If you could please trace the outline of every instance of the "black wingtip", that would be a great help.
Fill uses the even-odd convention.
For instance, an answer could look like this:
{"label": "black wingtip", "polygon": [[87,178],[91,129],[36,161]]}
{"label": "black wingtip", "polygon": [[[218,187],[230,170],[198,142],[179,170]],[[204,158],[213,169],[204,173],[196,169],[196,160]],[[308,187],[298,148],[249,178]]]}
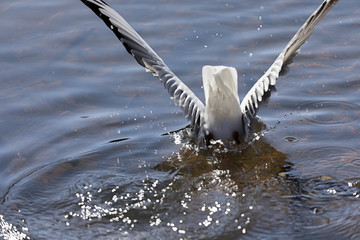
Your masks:
{"label": "black wingtip", "polygon": [[[99,5],[94,4],[94,3],[87,0],[81,0],[84,4],[90,8],[96,15],[100,17],[101,15],[101,14],[99,10]],[[97,1],[100,2],[102,4],[107,5],[106,3],[102,1]]]}
{"label": "black wingtip", "polygon": [[132,55],[141,66],[146,67],[145,64],[142,59],[136,56],[132,53],[132,47],[125,41],[126,37],[120,32],[115,28],[111,22],[109,17],[101,13],[100,9],[102,8],[102,5],[107,7],[111,7],[108,4],[103,1],[99,0],[93,0],[97,2],[97,4],[91,1],[85,0],[80,0],[88,7],[101,19],[102,19],[109,29],[113,31],[113,32],[117,37],[123,44],[128,53]]}
{"label": "black wingtip", "polygon": [[[91,8],[92,5],[94,7],[97,8],[97,5],[87,0],[81,0],[84,4]],[[109,6],[107,3],[101,0],[95,0],[95,1],[107,6]]]}
{"label": "black wingtip", "polygon": [[102,19],[109,28],[111,28],[111,22],[110,22],[108,17],[103,15],[100,10],[101,9],[101,5],[108,6],[106,3],[100,0],[98,0],[96,1],[100,4],[96,4],[90,1],[86,0],[81,0],[84,4],[92,10],[98,17]]}

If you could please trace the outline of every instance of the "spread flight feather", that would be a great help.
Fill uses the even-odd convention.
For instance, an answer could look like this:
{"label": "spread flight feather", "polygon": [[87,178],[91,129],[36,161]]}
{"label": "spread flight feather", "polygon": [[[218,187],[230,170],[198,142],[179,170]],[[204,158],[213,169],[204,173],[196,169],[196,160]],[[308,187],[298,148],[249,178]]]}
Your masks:
{"label": "spread flight feather", "polygon": [[331,8],[335,5],[338,0],[325,0],[306,21],[297,32],[267,71],[253,86],[248,92],[241,103],[238,96],[238,92],[237,73],[235,68],[223,66],[203,66],[203,82],[205,94],[205,106],[193,92],[173,73],[159,56],[155,52],[129,24],[114,10],[104,2],[100,0],[80,0],[105,22],[123,44],[126,49],[136,60],[141,65],[154,75],[158,77],[170,95],[180,107],[190,121],[196,133],[200,133],[215,139],[224,138],[232,138],[237,141],[246,135],[250,122],[249,118],[253,117],[265,93],[275,84],[280,72],[285,65],[298,53],[301,46],[309,37],[314,29],[314,27]]}

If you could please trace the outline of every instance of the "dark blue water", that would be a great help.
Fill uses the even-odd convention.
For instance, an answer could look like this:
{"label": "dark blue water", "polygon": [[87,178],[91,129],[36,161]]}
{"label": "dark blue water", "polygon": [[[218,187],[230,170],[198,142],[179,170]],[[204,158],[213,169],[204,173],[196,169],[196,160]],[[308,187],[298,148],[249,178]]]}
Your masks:
{"label": "dark blue water", "polygon": [[[262,106],[249,143],[238,146],[224,146],[217,144],[207,149],[201,148],[191,136],[187,121],[156,79],[144,71],[123,48],[111,31],[80,1],[32,1],[2,0],[0,6],[0,237],[7,239],[277,239],[360,239],[360,43],[360,10],[355,2],[341,0],[320,23],[286,74],[280,78],[268,101]],[[201,67],[206,64],[235,66],[239,73],[239,88],[241,98],[269,66],[300,26],[322,1],[253,1],[127,1],[113,0],[108,2],[130,23],[159,54],[173,71],[203,100]]]}

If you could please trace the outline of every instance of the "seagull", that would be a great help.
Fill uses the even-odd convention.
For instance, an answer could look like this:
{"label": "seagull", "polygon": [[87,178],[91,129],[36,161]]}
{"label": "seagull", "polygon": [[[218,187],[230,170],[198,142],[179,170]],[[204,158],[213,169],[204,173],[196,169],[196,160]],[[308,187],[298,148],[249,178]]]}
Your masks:
{"label": "seagull", "polygon": [[210,140],[229,140],[239,143],[245,140],[248,134],[260,103],[264,99],[264,94],[270,91],[271,87],[275,85],[281,71],[291,62],[293,57],[297,55],[302,45],[310,36],[313,31],[315,26],[337,2],[339,0],[325,0],[309,17],[296,33],[269,68],[247,93],[241,103],[238,94],[238,79],[237,71],[234,67],[222,66],[213,66],[207,65],[202,67],[202,79],[205,96],[205,105],[169,68],[157,54],[134,29],[130,26],[128,22],[106,3],[101,0],[80,0],[87,6],[108,26],[122,43],[126,49],[135,59],[138,63],[155,76],[159,78],[164,87],[174,101],[183,111],[187,119],[191,121],[194,133],[208,142]]}

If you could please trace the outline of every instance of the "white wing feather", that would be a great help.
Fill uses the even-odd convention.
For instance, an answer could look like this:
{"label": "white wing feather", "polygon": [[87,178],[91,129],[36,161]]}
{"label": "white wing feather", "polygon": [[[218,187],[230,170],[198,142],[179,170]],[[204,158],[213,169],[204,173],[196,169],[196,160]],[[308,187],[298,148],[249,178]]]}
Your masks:
{"label": "white wing feather", "polygon": [[[205,106],[187,86],[169,69],[163,61],[129,24],[114,10],[101,0],[80,0],[86,5],[97,15],[102,19],[105,23],[115,34],[122,43],[126,49],[136,60],[141,65],[160,79],[166,89],[174,100],[184,112],[187,118],[191,121],[196,133],[204,126],[206,117]],[[243,119],[242,124],[249,126],[251,122],[249,116],[253,116],[256,112],[259,102],[261,102],[265,93],[269,90],[270,86],[275,85],[281,71],[299,51],[300,47],[309,37],[313,31],[314,27],[331,8],[335,5],[338,0],[325,0],[305,22],[265,73],[253,86],[248,92],[241,103],[239,111],[243,114]],[[206,90],[209,84],[204,84],[206,96]]]}
{"label": "white wing feather", "polygon": [[326,14],[336,3],[339,0],[325,0],[314,12],[301,27],[270,67],[265,73],[253,86],[248,92],[244,98],[241,103],[241,111],[247,114],[254,115],[258,107],[258,103],[262,101],[262,98],[265,92],[267,92],[270,87],[276,84],[277,79],[281,70],[291,59],[293,57],[298,53],[301,46],[309,37],[313,31],[315,26]]}
{"label": "white wing feather", "polygon": [[169,92],[170,96],[174,99],[175,103],[182,109],[188,119],[189,119],[197,132],[200,129],[205,109],[204,105],[192,91],[169,69],[163,61],[147,43],[142,38],[119,14],[104,2],[100,0],[82,0],[82,2],[90,8],[95,14],[99,16],[114,33],[123,44],[126,49],[136,60],[139,64],[146,68],[146,70],[152,72],[153,75],[158,77],[164,85],[165,89]]}

